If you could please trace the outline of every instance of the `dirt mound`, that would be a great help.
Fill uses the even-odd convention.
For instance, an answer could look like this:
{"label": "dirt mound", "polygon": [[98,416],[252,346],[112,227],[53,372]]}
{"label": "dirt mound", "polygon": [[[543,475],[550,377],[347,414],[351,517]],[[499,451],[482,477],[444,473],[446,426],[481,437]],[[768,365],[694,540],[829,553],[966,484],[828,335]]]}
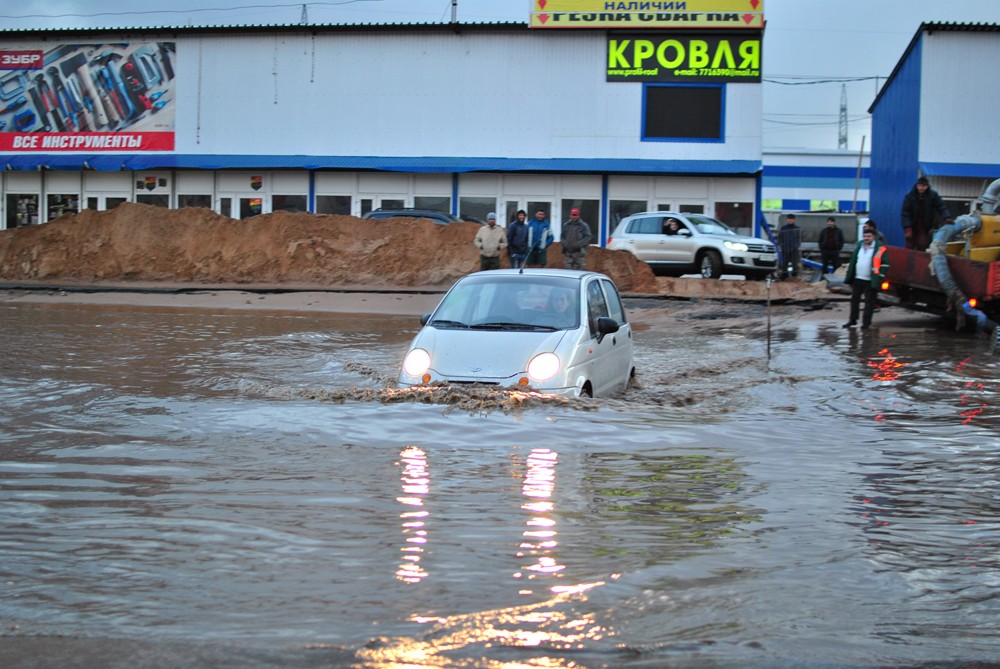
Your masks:
{"label": "dirt mound", "polygon": [[[321,287],[443,287],[479,267],[479,257],[472,241],[480,225],[473,223],[436,224],[426,220],[391,219],[374,221],[347,216],[279,212],[237,221],[197,207],[175,210],[129,203],[107,212],[85,211],[47,223],[0,232],[0,279],[9,281],[142,282],[264,284],[290,283]],[[627,253],[591,247],[587,260],[587,268],[606,273],[626,292],[658,293],[657,281],[647,266]],[[562,267],[561,246],[557,243],[550,248],[549,267]]]}
{"label": "dirt mound", "polygon": [[[479,255],[472,242],[480,225],[464,221],[443,225],[426,220],[398,219],[369,220],[346,216],[279,212],[237,221],[202,208],[170,209],[127,203],[105,213],[88,210],[44,224],[0,231],[0,280],[16,283],[85,284],[151,283],[256,286],[293,285],[297,288],[339,289],[444,289],[461,276],[479,269]],[[829,296],[825,283],[809,283],[797,280],[776,282],[655,277],[648,266],[627,252],[590,247],[586,268],[610,275],[624,293],[743,300],[782,299],[805,300]],[[548,266],[563,267],[561,243],[549,248]]]}

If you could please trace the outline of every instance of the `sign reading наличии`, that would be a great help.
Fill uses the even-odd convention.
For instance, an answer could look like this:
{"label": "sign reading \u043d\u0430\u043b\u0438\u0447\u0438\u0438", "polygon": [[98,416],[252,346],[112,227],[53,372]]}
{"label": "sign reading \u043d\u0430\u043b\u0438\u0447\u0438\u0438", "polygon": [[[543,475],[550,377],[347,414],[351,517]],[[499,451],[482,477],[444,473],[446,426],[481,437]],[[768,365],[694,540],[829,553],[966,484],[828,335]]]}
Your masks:
{"label": "sign reading \u043d\u0430\u043b\u0438\u0447\u0438\u0438", "polygon": [[763,0],[532,0],[529,27],[536,28],[722,28],[762,29],[764,25]]}
{"label": "sign reading \u043d\u0430\u043b\u0438\u0447\u0438\u0438", "polygon": [[627,33],[611,34],[608,39],[607,82],[629,81],[686,82],[734,82],[757,83],[761,81],[761,34],[757,32],[750,35],[727,33],[710,34],[631,34]]}

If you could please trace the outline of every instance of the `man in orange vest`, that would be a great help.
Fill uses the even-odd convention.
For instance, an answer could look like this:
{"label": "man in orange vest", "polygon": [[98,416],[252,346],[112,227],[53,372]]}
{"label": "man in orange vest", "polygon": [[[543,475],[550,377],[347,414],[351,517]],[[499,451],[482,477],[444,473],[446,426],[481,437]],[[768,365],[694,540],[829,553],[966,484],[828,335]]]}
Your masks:
{"label": "man in orange vest", "polygon": [[879,289],[889,268],[888,259],[883,257],[886,250],[886,245],[875,237],[874,231],[865,228],[862,240],[857,243],[848,266],[844,282],[852,288],[849,321],[842,326],[849,329],[857,324],[861,298],[864,294],[865,303],[861,328],[866,329],[870,327]]}

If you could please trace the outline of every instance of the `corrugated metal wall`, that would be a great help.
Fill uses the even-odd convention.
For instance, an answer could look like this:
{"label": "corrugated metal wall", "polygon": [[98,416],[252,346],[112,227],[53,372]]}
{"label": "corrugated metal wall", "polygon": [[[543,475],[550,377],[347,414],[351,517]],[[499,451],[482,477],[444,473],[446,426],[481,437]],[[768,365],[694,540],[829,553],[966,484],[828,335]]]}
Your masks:
{"label": "corrugated metal wall", "polygon": [[920,107],[919,161],[924,162],[941,162],[963,164],[998,163],[998,141],[1000,137],[1000,86],[996,85],[1000,61],[1000,32],[927,32],[922,38],[922,91]]}
{"label": "corrugated metal wall", "polygon": [[727,85],[726,143],[640,142],[642,84],[605,82],[606,37],[603,32],[548,33],[340,33],[313,35],[182,36],[177,39],[178,85],[177,151],[184,153],[218,153],[386,156],[462,156],[526,158],[604,158],[694,160],[760,160],[761,147],[761,85],[733,84]]}

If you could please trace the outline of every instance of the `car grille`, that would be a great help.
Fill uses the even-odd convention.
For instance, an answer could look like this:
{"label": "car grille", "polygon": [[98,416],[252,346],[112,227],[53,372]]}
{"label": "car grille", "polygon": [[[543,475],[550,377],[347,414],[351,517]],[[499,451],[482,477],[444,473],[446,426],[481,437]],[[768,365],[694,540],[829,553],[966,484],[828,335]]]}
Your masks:
{"label": "car grille", "polygon": [[748,251],[758,253],[774,253],[775,251],[774,247],[768,244],[748,244]]}
{"label": "car grille", "polygon": [[754,265],[758,267],[763,267],[774,268],[777,264],[776,260],[769,260],[771,261],[756,259],[755,257],[754,261]]}

